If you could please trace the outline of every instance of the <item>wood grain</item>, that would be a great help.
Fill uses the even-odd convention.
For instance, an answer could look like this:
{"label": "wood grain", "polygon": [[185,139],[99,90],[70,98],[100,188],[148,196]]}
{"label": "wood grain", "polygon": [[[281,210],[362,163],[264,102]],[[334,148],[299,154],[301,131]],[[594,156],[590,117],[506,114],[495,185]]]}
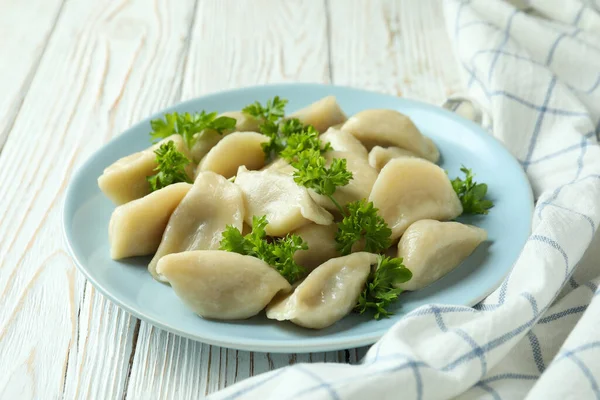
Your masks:
{"label": "wood grain", "polygon": [[[0,98],[0,147],[1,151],[18,114],[49,40],[57,24],[65,0],[33,0],[29,1],[13,0],[0,0],[0,59],[0,71],[2,94]],[[35,15],[32,19],[32,10],[35,10]]]}
{"label": "wood grain", "polygon": [[331,64],[333,83],[363,88],[438,104],[444,101],[446,97],[463,88],[452,49],[452,45],[446,31],[441,0],[424,0],[420,1],[404,0],[367,1],[357,0],[328,0],[331,28]]}
{"label": "wood grain", "polygon": [[93,1],[78,0],[66,3],[36,72],[0,158],[0,184],[3,189],[3,200],[0,205],[0,290],[2,301],[0,309],[0,357],[3,373],[0,377],[0,398],[57,398],[63,395],[67,398],[111,398],[124,396],[136,321],[97,294],[84,280],[65,253],[60,225],[62,202],[65,188],[74,168],[110,138],[149,113],[176,101],[193,7],[193,0],[174,3],[167,0]]}

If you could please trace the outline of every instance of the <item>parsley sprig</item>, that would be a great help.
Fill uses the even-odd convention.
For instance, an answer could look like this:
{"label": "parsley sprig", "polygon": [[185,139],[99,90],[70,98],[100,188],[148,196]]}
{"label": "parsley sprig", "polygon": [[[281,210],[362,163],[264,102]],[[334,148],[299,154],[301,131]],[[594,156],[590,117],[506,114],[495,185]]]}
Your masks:
{"label": "parsley sprig", "polygon": [[321,154],[319,149],[309,148],[297,154],[295,161],[291,161],[291,165],[296,169],[293,176],[296,183],[309,189],[313,189],[318,194],[323,195],[329,198],[342,214],[344,214],[344,208],[334,199],[333,195],[338,187],[346,186],[353,177],[351,172],[346,169],[346,159],[333,159],[331,165],[327,168],[325,159]]}
{"label": "parsley sprig", "polygon": [[150,134],[152,140],[155,141],[165,138],[173,134],[178,134],[182,136],[188,148],[191,149],[198,139],[201,132],[207,129],[215,131],[220,134],[227,130],[234,129],[236,125],[236,119],[224,116],[217,117],[217,112],[206,113],[204,110],[198,113],[181,113],[175,112],[165,115],[164,119],[155,119],[150,122],[152,130]]}
{"label": "parsley sprig", "polygon": [[268,241],[266,238],[266,227],[268,223],[266,216],[259,217],[253,216],[252,231],[244,237],[239,230],[232,226],[228,225],[223,233],[223,238],[220,245],[220,249],[223,250],[251,256],[261,259],[274,268],[290,283],[294,283],[303,276],[305,272],[304,268],[299,265],[295,262],[293,257],[295,252],[299,250],[307,250],[308,246],[301,237],[295,234],[289,234],[283,238],[279,238]]}
{"label": "parsley sprig", "polygon": [[338,249],[343,256],[351,253],[353,245],[361,240],[364,240],[364,251],[374,253],[378,253],[390,247],[392,231],[382,217],[377,214],[378,209],[374,207],[373,202],[368,202],[363,199],[358,201],[352,202],[347,205],[348,212],[343,219],[338,225],[338,230],[335,238]]}
{"label": "parsley sprig", "polygon": [[379,256],[378,264],[376,268],[372,270],[367,280],[365,287],[359,297],[355,310],[361,314],[368,310],[375,310],[374,318],[377,319],[388,317],[393,314],[386,309],[392,304],[403,290],[398,288],[394,288],[394,284],[409,281],[412,277],[412,272],[403,265],[401,258],[391,258],[383,256]]}
{"label": "parsley sprig", "polygon": [[451,181],[453,189],[457,194],[463,206],[463,213],[470,214],[488,214],[488,210],[493,207],[493,202],[485,198],[488,189],[487,184],[474,182],[472,170],[462,166],[460,170],[466,175],[464,180],[458,177]]}
{"label": "parsley sprig", "polygon": [[285,137],[302,128],[300,121],[296,119],[284,122],[281,121],[285,114],[285,110],[288,100],[276,96],[267,100],[264,106],[257,101],[243,108],[242,112],[258,119],[261,123],[259,126],[259,131],[270,138],[270,141],[262,144],[266,159],[274,159],[286,146],[286,142]]}
{"label": "parsley sprig", "polygon": [[267,100],[264,107],[260,102],[257,101],[243,108],[242,112],[260,119],[263,121],[276,122],[284,116],[285,112],[285,107],[289,101],[287,99],[283,99],[278,96],[274,96],[276,97]]}
{"label": "parsley sprig", "polygon": [[154,151],[158,165],[154,170],[156,174],[147,177],[151,190],[154,191],[165,187],[171,184],[179,182],[186,182],[191,183],[191,180],[184,169],[191,161],[183,154],[177,150],[173,141],[169,141],[162,144],[159,148]]}

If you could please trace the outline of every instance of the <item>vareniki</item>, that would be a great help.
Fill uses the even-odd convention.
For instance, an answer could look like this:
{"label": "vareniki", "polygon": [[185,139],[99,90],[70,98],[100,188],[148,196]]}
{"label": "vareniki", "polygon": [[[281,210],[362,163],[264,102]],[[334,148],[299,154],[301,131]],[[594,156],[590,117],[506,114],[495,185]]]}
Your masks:
{"label": "vareniki", "polygon": [[171,113],[150,122],[150,136],[156,143],[144,150],[122,158],[106,168],[97,181],[102,192],[117,205],[111,217],[108,231],[112,259],[152,255],[147,270],[157,281],[168,285],[188,308],[202,318],[225,320],[250,318],[264,311],[269,319],[312,329],[325,329],[351,313],[366,313],[377,319],[389,316],[404,291],[419,290],[439,280],[467,259],[487,237],[485,230],[455,221],[463,213],[487,214],[493,204],[486,198],[487,185],[475,182],[473,172],[463,167],[464,178],[451,179],[437,164],[440,155],[435,143],[421,132],[409,117],[395,110],[378,109],[364,110],[348,118],[333,95],[323,98],[289,115],[285,115],[286,100],[276,96],[264,103],[255,102],[238,111],[224,112]]}

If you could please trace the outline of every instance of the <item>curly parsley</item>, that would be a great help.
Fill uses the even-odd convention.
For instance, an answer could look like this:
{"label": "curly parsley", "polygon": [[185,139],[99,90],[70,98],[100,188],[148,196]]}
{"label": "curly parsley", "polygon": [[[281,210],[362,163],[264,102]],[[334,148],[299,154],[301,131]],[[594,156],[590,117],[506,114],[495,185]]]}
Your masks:
{"label": "curly parsley", "polygon": [[412,278],[412,272],[403,265],[401,258],[391,258],[383,256],[379,256],[378,265],[370,274],[367,280],[365,287],[359,297],[355,310],[361,314],[368,310],[374,310],[374,317],[376,320],[393,315],[387,309],[398,297],[402,290],[394,287],[394,284],[405,282]]}
{"label": "curly parsley", "polygon": [[174,183],[183,182],[192,183],[184,168],[191,162],[186,156],[177,150],[173,141],[169,141],[162,144],[159,148],[154,151],[158,165],[154,170],[156,174],[147,177],[151,190],[154,191],[162,188]]}
{"label": "curly parsley", "polygon": [[178,134],[182,136],[187,146],[191,149],[198,139],[198,134],[207,129],[213,130],[220,134],[227,130],[234,129],[236,125],[236,119],[224,116],[217,117],[217,112],[206,113],[204,110],[199,113],[181,113],[175,112],[165,115],[164,119],[155,119],[150,122],[152,130],[150,134],[152,140],[155,141],[165,138],[173,134]]}
{"label": "curly parsley", "polygon": [[241,254],[255,257],[261,259],[274,268],[290,283],[294,283],[305,274],[305,269],[295,262],[293,257],[295,252],[299,250],[307,250],[308,246],[299,235],[290,234],[282,238],[278,238],[271,241],[266,240],[266,227],[268,223],[266,216],[259,217],[253,216],[252,231],[244,237],[239,230],[232,226],[227,226],[223,234],[223,238],[220,244],[220,249]]}

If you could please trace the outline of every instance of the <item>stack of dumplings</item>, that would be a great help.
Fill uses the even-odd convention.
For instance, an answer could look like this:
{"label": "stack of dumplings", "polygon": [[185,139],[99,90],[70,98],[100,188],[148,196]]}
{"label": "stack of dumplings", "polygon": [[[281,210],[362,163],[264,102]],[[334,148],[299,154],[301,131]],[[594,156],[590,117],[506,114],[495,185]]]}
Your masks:
{"label": "stack of dumplings", "polygon": [[[202,138],[189,149],[180,135],[173,135],[141,152],[124,157],[106,168],[98,180],[99,188],[116,206],[109,223],[110,256],[116,260],[137,256],[151,256],[147,271],[159,282],[169,284],[184,304],[200,317],[221,320],[246,319],[265,311],[267,318],[278,321],[289,321],[304,328],[321,329],[331,326],[353,310],[380,256],[360,250],[344,256],[339,253],[335,239],[339,213],[330,199],[295,183],[294,168],[281,158],[266,162],[263,146],[270,138],[259,132],[259,120],[240,111],[220,114],[237,120],[235,128],[221,134],[207,130],[202,132]],[[438,280],[461,264],[488,237],[484,229],[453,221],[464,211],[461,202],[444,170],[437,165],[440,154],[433,141],[422,134],[409,117],[395,110],[375,109],[362,111],[348,118],[332,95],[288,115],[312,126],[320,133],[321,142],[332,147],[323,156],[328,164],[334,159],[346,159],[347,170],[354,174],[348,185],[338,188],[332,197],[342,206],[364,198],[371,202],[392,231],[392,246],[384,252],[401,258],[413,275],[412,279],[394,286],[407,291],[419,290]],[[295,252],[294,261],[305,269],[306,275],[293,286],[272,266],[255,257],[219,250],[225,227],[234,227],[244,234],[249,231],[254,217],[267,218],[266,234],[272,238],[280,238],[292,233],[301,237],[309,248]],[[176,183],[152,192],[146,179],[157,166],[154,150],[167,141],[173,141],[176,149],[192,160],[185,171],[191,183]]]}

